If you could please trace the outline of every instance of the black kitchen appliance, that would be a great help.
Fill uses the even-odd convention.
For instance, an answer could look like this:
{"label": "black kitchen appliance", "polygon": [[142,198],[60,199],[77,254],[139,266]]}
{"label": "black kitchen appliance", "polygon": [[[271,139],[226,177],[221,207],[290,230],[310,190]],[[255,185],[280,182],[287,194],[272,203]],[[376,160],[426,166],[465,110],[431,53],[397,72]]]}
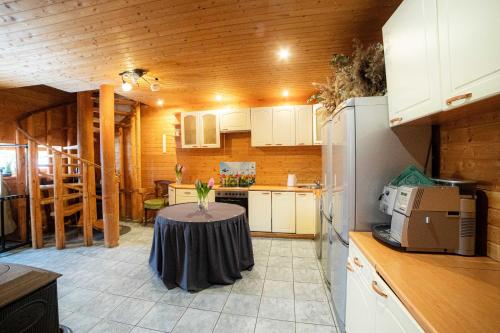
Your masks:
{"label": "black kitchen appliance", "polygon": [[222,190],[224,189],[215,191],[215,201],[220,202],[234,204],[239,205],[245,208],[247,219],[248,217],[248,191],[234,190]]}

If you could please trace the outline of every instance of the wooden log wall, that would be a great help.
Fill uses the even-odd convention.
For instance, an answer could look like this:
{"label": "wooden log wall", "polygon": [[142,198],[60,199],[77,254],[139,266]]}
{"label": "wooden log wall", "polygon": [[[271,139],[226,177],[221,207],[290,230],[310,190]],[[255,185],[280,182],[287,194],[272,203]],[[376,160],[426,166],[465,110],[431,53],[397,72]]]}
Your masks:
{"label": "wooden log wall", "polygon": [[[165,179],[175,181],[174,165],[178,162],[186,166],[183,183],[193,183],[198,178],[206,181],[210,177],[215,177],[218,182],[219,161],[252,161],[256,163],[257,184],[276,185],[286,185],[288,173],[293,173],[297,175],[298,182],[312,182],[321,178],[321,146],[313,146],[255,148],[250,146],[250,132],[225,134],[221,135],[221,149],[181,149],[180,137],[175,137],[175,128],[180,129],[178,116],[176,114],[179,110],[144,107],[142,111],[142,142],[142,180],[144,188],[153,188],[155,180]],[[167,135],[167,153],[162,152],[162,134]]]}
{"label": "wooden log wall", "polygon": [[478,180],[480,188],[486,191],[488,198],[488,256],[500,261],[500,110],[487,112],[441,125],[441,152],[440,171],[441,177]]}

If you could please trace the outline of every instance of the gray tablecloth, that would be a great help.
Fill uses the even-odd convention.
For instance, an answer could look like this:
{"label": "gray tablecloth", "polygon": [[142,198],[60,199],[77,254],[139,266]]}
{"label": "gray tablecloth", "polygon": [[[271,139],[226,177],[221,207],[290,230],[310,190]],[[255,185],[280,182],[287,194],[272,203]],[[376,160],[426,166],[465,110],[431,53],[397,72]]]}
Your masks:
{"label": "gray tablecloth", "polygon": [[208,212],[199,212],[196,203],[186,203],[167,207],[159,211],[155,221],[153,242],[149,262],[151,266],[160,276],[167,288],[171,289],[178,286],[189,291],[198,291],[206,288],[213,284],[231,284],[242,277],[240,271],[253,269],[254,261],[249,226],[246,219],[244,208],[237,205],[222,203],[210,203]]}

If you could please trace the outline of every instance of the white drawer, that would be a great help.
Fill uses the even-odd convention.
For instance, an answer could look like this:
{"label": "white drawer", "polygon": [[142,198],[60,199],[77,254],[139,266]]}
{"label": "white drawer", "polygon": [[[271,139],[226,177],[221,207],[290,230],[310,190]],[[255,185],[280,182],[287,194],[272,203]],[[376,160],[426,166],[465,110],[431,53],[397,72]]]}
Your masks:
{"label": "white drawer", "polygon": [[371,281],[373,274],[376,274],[376,270],[373,266],[364,255],[352,239],[350,239],[349,246],[349,262],[351,262],[351,267],[366,281]]}

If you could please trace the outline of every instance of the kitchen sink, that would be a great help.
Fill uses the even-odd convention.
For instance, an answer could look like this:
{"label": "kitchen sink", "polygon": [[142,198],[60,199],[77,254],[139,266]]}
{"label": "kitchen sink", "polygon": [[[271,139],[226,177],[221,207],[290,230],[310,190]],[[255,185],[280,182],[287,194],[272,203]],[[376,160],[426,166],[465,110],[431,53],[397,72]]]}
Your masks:
{"label": "kitchen sink", "polygon": [[310,184],[298,184],[297,186],[298,188],[313,189],[320,189],[321,187],[321,185],[320,184],[312,183]]}

